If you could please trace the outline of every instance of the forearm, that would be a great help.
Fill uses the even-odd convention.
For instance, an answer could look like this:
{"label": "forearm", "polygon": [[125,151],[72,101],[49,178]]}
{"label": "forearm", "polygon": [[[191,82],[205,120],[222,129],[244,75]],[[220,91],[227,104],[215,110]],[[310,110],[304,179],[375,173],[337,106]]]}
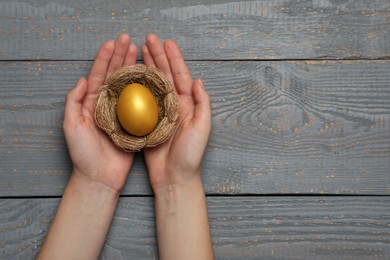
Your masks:
{"label": "forearm", "polygon": [[155,193],[156,220],[159,254],[161,259],[214,259],[213,255],[207,211],[205,193],[200,178],[197,179],[185,185],[164,187],[163,189]]}
{"label": "forearm", "polygon": [[107,186],[78,178],[73,173],[65,191],[56,215],[53,221],[46,239],[39,255],[37,259],[98,259],[113,217],[119,196],[119,194]]}

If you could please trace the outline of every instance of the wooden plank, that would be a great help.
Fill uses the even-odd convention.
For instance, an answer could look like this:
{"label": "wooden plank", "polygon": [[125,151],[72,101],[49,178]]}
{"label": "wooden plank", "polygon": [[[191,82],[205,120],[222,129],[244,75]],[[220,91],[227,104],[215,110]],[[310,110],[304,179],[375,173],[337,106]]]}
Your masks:
{"label": "wooden plank", "polygon": [[[390,254],[390,197],[218,197],[212,197],[208,199],[209,216],[216,259],[387,259]],[[0,258],[5,259],[31,259],[38,253],[58,204],[58,199],[1,199],[0,204],[2,210],[0,214]],[[101,259],[155,259],[157,255],[153,202],[153,198],[133,198],[121,198],[102,254]]]}
{"label": "wooden plank", "polygon": [[[273,194],[277,193],[372,194],[390,194],[390,130],[390,61],[291,61],[287,62],[189,62],[190,69],[194,77],[203,77],[212,99],[213,123],[212,137],[203,164],[203,177],[207,194]],[[71,167],[62,131],[62,121],[65,95],[81,75],[86,75],[91,63],[77,62],[1,62],[0,67],[0,191],[0,196],[19,196],[62,195]],[[151,194],[142,155],[139,154],[123,194]]]}
{"label": "wooden plank", "polygon": [[390,3],[386,0],[367,1],[363,0],[351,1],[308,0],[301,1],[287,0],[234,1],[224,0],[201,0],[177,1],[165,0],[143,1],[139,0],[130,2],[126,0],[107,1],[101,0],[94,1],[62,0],[55,1],[18,0],[0,2],[0,60],[23,60],[44,59],[67,60],[92,60],[98,47],[105,39],[114,37],[121,32],[129,32],[138,44],[143,43],[146,34],[152,32],[159,34],[164,39],[174,37],[183,48],[186,58],[194,60],[223,59],[294,59],[329,58],[382,58],[390,56],[390,24],[389,13]]}

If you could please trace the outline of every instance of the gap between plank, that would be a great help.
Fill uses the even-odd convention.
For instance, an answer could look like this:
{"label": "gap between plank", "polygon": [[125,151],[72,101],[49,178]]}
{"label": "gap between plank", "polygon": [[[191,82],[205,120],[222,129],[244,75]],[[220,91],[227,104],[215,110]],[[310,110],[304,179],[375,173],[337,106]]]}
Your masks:
{"label": "gap between plank", "polygon": [[[313,58],[303,58],[285,59],[281,58],[277,59],[185,59],[186,62],[226,62],[243,61],[247,62],[254,61],[373,61],[390,60],[390,56],[377,57],[373,58],[365,57],[351,57],[343,58],[333,57],[329,57],[323,56],[325,57]],[[0,62],[92,62],[95,60],[87,59],[80,60],[64,59],[24,59],[8,60],[4,60],[0,59]],[[142,62],[142,59],[137,59],[137,62]]]}
{"label": "gap between plank", "polygon": [[[323,197],[321,198],[330,197],[390,197],[390,194],[320,194],[315,193],[311,194],[206,194],[206,197],[260,197],[258,198],[265,197]],[[11,200],[14,199],[58,199],[62,198],[62,195],[43,195],[41,196],[0,196],[0,200],[5,199]],[[120,198],[153,198],[155,195],[149,195],[136,194],[132,195],[120,195]]]}

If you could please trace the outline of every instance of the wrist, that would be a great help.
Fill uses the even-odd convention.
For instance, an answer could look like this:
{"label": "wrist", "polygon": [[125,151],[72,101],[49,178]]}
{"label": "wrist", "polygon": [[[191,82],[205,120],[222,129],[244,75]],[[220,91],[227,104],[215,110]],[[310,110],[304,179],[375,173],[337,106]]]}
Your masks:
{"label": "wrist", "polygon": [[194,201],[199,199],[203,200],[205,198],[205,194],[203,184],[200,177],[200,173],[198,175],[190,180],[180,182],[172,183],[158,187],[153,189],[154,191],[156,206],[161,205],[168,208],[172,206],[172,207],[176,207],[182,204],[190,204]]}
{"label": "wrist", "polygon": [[117,202],[120,194],[107,186],[97,182],[91,181],[84,176],[73,172],[63,195],[56,215],[53,221],[46,239],[39,256],[43,259],[57,259],[60,252],[62,258],[67,259],[97,259],[102,248],[114,214]]}
{"label": "wrist", "polygon": [[196,178],[193,178],[189,181],[173,184],[163,186],[155,192],[155,199],[156,221],[157,235],[160,259],[213,259],[207,210],[206,198],[202,182],[199,173]]}
{"label": "wrist", "polygon": [[91,196],[92,195],[96,195],[100,197],[105,197],[108,199],[118,199],[120,194],[120,189],[116,189],[100,181],[89,178],[83,174],[79,173],[77,170],[73,170],[72,174],[69,181],[68,187],[73,189],[79,193],[84,194]]}

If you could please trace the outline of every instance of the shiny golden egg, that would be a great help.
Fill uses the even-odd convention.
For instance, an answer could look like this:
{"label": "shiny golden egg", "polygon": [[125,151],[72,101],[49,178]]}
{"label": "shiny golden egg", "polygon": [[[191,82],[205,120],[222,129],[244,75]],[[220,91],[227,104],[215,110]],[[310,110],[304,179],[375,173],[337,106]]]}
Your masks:
{"label": "shiny golden egg", "polygon": [[148,134],[153,131],[157,124],[158,120],[158,107],[156,99],[152,93],[148,88],[143,85],[137,83],[133,83],[126,86],[121,92],[118,99],[117,104],[117,115],[120,123],[125,130],[129,133],[135,136],[144,136]]}

